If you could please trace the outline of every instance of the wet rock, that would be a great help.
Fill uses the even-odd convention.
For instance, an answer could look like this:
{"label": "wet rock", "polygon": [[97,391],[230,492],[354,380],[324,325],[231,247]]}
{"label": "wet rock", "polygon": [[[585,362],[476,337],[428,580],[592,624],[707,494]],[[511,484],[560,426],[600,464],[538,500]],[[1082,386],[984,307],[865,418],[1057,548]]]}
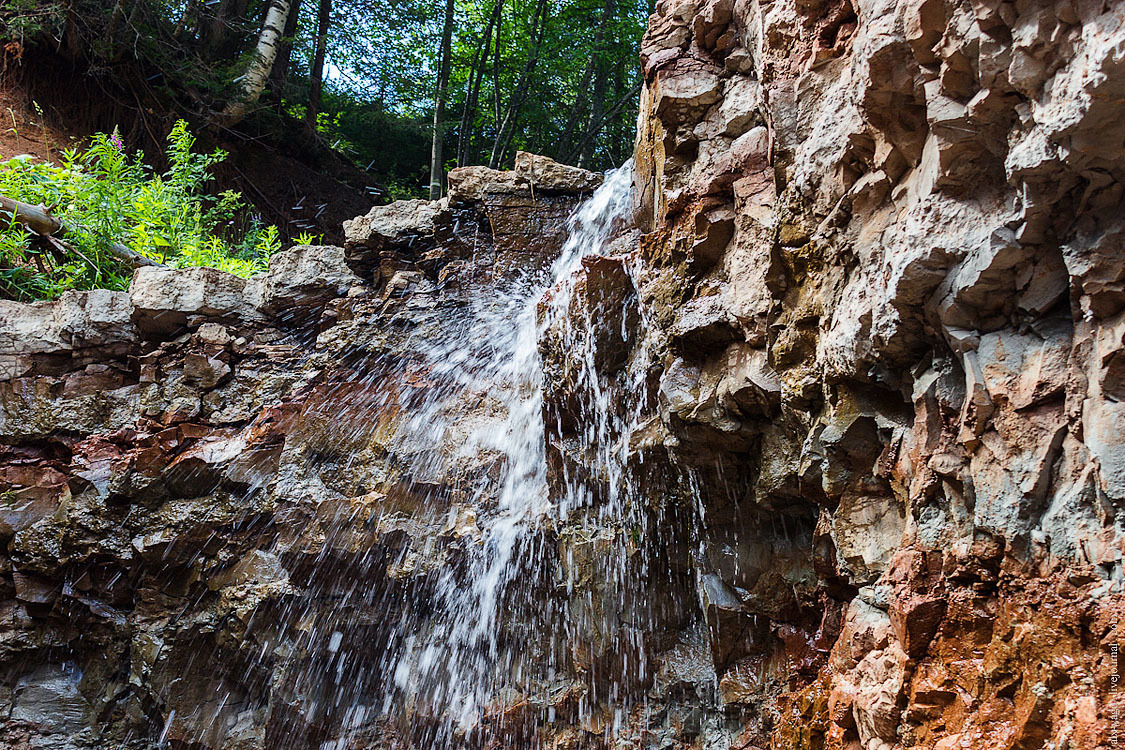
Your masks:
{"label": "wet rock", "polygon": [[[505,430],[504,408],[486,386],[462,384],[464,415],[454,415],[438,461],[429,461],[433,435],[402,430],[428,392],[448,385],[419,354],[418,335],[448,335],[471,300],[494,299],[508,272],[550,262],[559,251],[567,217],[598,177],[537,161],[535,194],[496,194],[449,212],[442,201],[383,207],[352,223],[348,248],[300,247],[277,253],[267,274],[247,281],[209,269],[151,269],[137,273],[130,292],[89,292],[42,304],[0,306],[0,344],[12,377],[0,383],[0,603],[0,660],[0,743],[72,750],[130,744],[144,750],[165,744],[209,750],[287,746],[313,736],[317,745],[352,732],[358,715],[326,698],[340,678],[364,695],[378,694],[390,622],[403,617],[425,628],[432,610],[438,577],[461,574],[482,540],[496,498],[483,496],[500,458],[480,437]],[[619,273],[592,270],[591,298],[599,309],[620,303]],[[65,684],[35,670],[73,656]],[[604,648],[605,680],[626,664]],[[524,622],[502,618],[502,627],[523,638]]]}
{"label": "wet rock", "polygon": [[16,570],[12,574],[16,598],[26,604],[37,605],[51,605],[59,595],[59,588],[54,582],[32,573],[27,573]]}
{"label": "wet rock", "polygon": [[670,418],[692,427],[692,439],[682,447],[688,452],[712,450],[727,451],[743,448],[757,431],[755,426],[758,420],[769,418],[780,405],[781,385],[767,361],[766,352],[741,344],[731,344],[720,357],[700,366],[676,358],[666,369],[659,385],[660,404]]}
{"label": "wet rock", "polygon": [[163,472],[165,486],[172,497],[196,497],[208,494],[217,487],[223,476],[223,471],[227,464],[241,456],[246,447],[245,436],[228,430],[212,433],[178,455]]}
{"label": "wet rock", "polygon": [[699,212],[695,220],[695,230],[697,238],[691,247],[691,261],[696,270],[707,271],[718,262],[729,245],[735,233],[736,211],[727,205]]}
{"label": "wet rock", "polygon": [[488,224],[494,244],[491,273],[498,278],[525,272],[530,268],[545,268],[553,259],[553,254],[566,238],[566,223],[575,201],[575,197],[562,194],[533,196],[528,194],[485,194],[482,203],[482,212]]}
{"label": "wet rock", "polygon": [[12,692],[11,721],[33,725],[37,731],[47,735],[70,735],[79,731],[85,726],[91,706],[79,690],[79,675],[73,665],[46,664],[20,677]]}
{"label": "wet rock", "polygon": [[[589,403],[597,399],[597,390],[603,386],[599,379],[617,377],[627,365],[635,343],[639,321],[637,295],[625,262],[620,258],[590,257],[583,259],[581,269],[573,280],[563,280],[563,288],[549,291],[538,307],[538,314],[546,325],[540,345],[545,381],[545,399],[552,416],[550,420],[566,431],[575,426]],[[553,296],[567,290],[571,295],[564,306],[558,306]],[[590,359],[573,357],[570,353],[579,348],[590,353]]]}
{"label": "wet rock", "polygon": [[638,321],[634,287],[624,263],[618,259],[600,258],[587,258],[583,260],[582,278],[575,287],[575,299],[580,309],[572,307],[571,314],[584,317],[591,333],[594,337],[595,367],[604,374],[614,374],[624,366]]}
{"label": "wet rock", "polygon": [[936,634],[947,611],[946,593],[940,573],[941,569],[940,556],[930,553],[908,552],[898,552],[888,567],[887,579],[895,585],[895,591],[888,610],[892,629],[903,650],[912,658],[921,658]]}
{"label": "wet rock", "polygon": [[[551,510],[524,539],[538,575],[497,587],[501,652],[488,657],[528,683],[489,704],[480,734],[446,734],[447,708],[427,706],[427,686],[389,675],[387,653],[413,637],[430,644],[444,599],[476,584],[497,519],[513,508],[488,490],[507,460],[495,444],[511,436],[494,383],[446,383],[447,366],[504,333],[461,328],[478,307],[503,303],[500,280],[546,267],[558,251],[569,211],[599,176],[521,152],[512,173],[468,166],[450,174],[450,200],[397,202],[348,223],[346,248],[300,248],[277,256],[268,276],[247,282],[204,269],[138,271],[130,293],[84,292],[37,305],[0,304],[0,538],[0,711],[3,742],[155,746],[160,740],[191,748],[461,743],[493,746],[602,747],[639,737],[657,747],[1093,747],[1108,744],[1115,663],[1107,650],[1123,636],[1121,504],[1125,503],[1125,271],[1121,270],[1123,9],[1110,3],[774,2],[660,0],[640,48],[644,78],[635,158],[638,226],[543,301],[542,404],[529,384],[528,411],[544,410],[546,463],[515,489]],[[375,701],[411,691],[408,728],[373,719]],[[455,330],[463,339],[438,362],[427,360],[427,341]],[[439,420],[422,408],[446,388],[452,395]]]}
{"label": "wet rock", "polygon": [[692,300],[677,311],[677,317],[671,328],[673,340],[679,350],[689,357],[695,357],[721,349],[739,338],[739,333],[732,315],[726,310],[721,295],[705,295]]}
{"label": "wet rock", "polygon": [[276,554],[260,550],[253,550],[235,564],[232,568],[223,571],[211,577],[207,584],[210,589],[217,590],[232,586],[241,586],[248,583],[259,584],[288,583],[289,575]]}

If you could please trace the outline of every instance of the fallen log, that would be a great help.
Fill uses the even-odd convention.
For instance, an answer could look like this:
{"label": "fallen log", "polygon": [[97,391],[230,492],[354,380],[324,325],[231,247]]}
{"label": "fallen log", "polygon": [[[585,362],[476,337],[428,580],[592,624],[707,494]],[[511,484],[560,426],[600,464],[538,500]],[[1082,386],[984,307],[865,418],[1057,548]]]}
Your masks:
{"label": "fallen log", "polygon": [[[17,221],[36,234],[47,239],[57,247],[84,258],[62,239],[68,228],[43,205],[36,206],[0,195],[0,218]],[[134,251],[118,242],[110,242],[106,244],[109,253],[135,268],[142,266],[154,266],[161,267],[165,265]]]}

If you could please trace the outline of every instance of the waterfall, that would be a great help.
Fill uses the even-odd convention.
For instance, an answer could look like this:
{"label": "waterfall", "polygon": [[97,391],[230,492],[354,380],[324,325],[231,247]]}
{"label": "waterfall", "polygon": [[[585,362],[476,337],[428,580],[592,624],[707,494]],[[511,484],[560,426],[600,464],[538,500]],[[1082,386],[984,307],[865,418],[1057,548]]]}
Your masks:
{"label": "waterfall", "polygon": [[[429,741],[436,748],[451,741],[443,732],[468,733],[482,721],[491,701],[513,690],[522,695],[541,687],[559,665],[561,645],[546,646],[558,633],[535,633],[515,643],[502,615],[516,610],[524,627],[552,630],[565,628],[563,610],[533,593],[534,582],[559,575],[544,534],[574,509],[589,504],[588,490],[577,481],[566,481],[562,497],[549,492],[544,415],[544,378],[538,346],[549,329],[575,314],[567,307],[588,259],[605,256],[632,211],[632,170],[630,165],[608,173],[604,182],[572,216],[561,255],[546,269],[529,269],[498,282],[494,294],[475,299],[454,320],[443,322],[441,336],[418,336],[414,347],[427,365],[427,388],[418,392],[410,418],[404,421],[396,437],[399,444],[426,446],[414,452],[408,474],[416,477],[438,475],[449,462],[474,456],[489,457],[485,480],[474,483],[460,508],[471,508],[470,531],[462,538],[464,562],[439,571],[425,616],[402,622],[389,641],[397,645],[386,656],[382,713],[392,719],[406,711],[441,716],[445,727]],[[616,473],[609,482],[618,486],[624,462],[613,433],[622,433],[608,393],[597,388],[594,347],[576,336],[572,353],[593,398],[583,408],[590,420],[587,432],[599,466]],[[466,406],[484,413],[483,425],[466,426]],[[450,525],[459,523],[451,509]],[[609,506],[621,507],[620,497]]]}

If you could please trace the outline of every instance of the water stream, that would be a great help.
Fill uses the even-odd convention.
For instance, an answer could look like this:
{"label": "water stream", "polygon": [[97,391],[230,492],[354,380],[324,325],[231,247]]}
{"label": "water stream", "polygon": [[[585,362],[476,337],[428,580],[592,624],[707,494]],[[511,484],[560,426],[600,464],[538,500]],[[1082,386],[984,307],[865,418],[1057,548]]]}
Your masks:
{"label": "water stream", "polygon": [[[591,319],[605,312],[597,305],[570,310],[576,284],[589,279],[583,264],[608,253],[632,210],[632,170],[628,166],[609,173],[603,185],[571,216],[565,246],[550,268],[528,271],[498,281],[493,293],[480,295],[435,337],[419,339],[414,346],[428,366],[427,384],[396,437],[401,443],[428,446],[413,453],[410,476],[438,476],[452,462],[488,459],[486,475],[450,515],[470,513],[462,539],[464,563],[440,569],[424,618],[400,623],[385,665],[383,715],[423,714],[443,717],[442,727],[427,743],[437,748],[450,744],[453,735],[473,731],[488,714],[491,702],[548,690],[565,657],[569,606],[560,581],[558,554],[548,531],[580,509],[595,506],[589,482],[563,471],[555,493],[549,490],[543,371],[539,345],[550,328],[559,335],[575,374],[575,390],[581,394],[579,448],[609,494],[598,503],[598,526],[620,525],[630,501],[625,473],[628,452],[623,443],[639,413],[639,405],[623,410],[599,370],[594,332],[604,321]],[[625,576],[625,555],[618,554],[603,575],[608,580]],[[639,382],[623,392],[641,392]]]}

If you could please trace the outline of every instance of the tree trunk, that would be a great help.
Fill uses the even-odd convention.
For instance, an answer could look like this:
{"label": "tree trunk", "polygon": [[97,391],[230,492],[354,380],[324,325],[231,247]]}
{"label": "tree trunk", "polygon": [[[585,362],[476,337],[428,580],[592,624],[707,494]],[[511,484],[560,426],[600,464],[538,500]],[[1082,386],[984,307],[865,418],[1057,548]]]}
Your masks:
{"label": "tree trunk", "polygon": [[575,101],[569,109],[564,130],[558,141],[558,155],[569,153],[575,137],[578,131],[579,123],[583,120],[588,101],[587,97],[590,80],[593,76],[596,65],[596,51],[589,57],[576,90]]}
{"label": "tree trunk", "polygon": [[640,91],[641,83],[637,83],[634,87],[621,97],[599,121],[591,126],[584,135],[582,140],[573,152],[565,157],[564,161],[570,161],[584,150],[610,120],[617,116],[627,102]]}
{"label": "tree trunk", "polygon": [[[41,205],[36,206],[11,199],[0,195],[0,217],[7,221],[13,220],[22,224],[36,234],[55,242],[66,252],[75,252],[58,238],[65,235],[67,229],[63,222],[52,215],[47,208]],[[109,253],[135,268],[141,266],[162,266],[162,264],[138,253],[117,242],[110,242],[105,246]]]}
{"label": "tree trunk", "polygon": [[[589,133],[600,126],[604,112],[609,70],[605,60],[605,38],[607,28],[616,11],[616,0],[605,0],[599,25],[593,41],[593,53],[591,59],[594,64],[594,83],[590,103],[590,110],[585,133]],[[589,167],[597,139],[583,137],[583,141],[586,145],[578,150],[578,166]]]}
{"label": "tree trunk", "polygon": [[451,67],[451,48],[454,13],[454,0],[446,0],[445,13],[440,52],[440,61],[435,96],[430,176],[430,200],[440,199],[443,192],[444,174],[442,153],[444,136],[444,113],[446,94]]}
{"label": "tree trunk", "polygon": [[205,50],[207,59],[212,60],[226,59],[237,52],[242,42],[241,33],[248,22],[247,15],[250,0],[212,0],[219,1],[219,7],[213,19]]}
{"label": "tree trunk", "polygon": [[57,50],[68,59],[73,60],[80,59],[84,51],[79,32],[79,23],[83,15],[75,8],[76,0],[69,0],[65,6],[66,20],[64,30],[58,40]]}
{"label": "tree trunk", "polygon": [[289,14],[275,62],[271,71],[269,85],[272,98],[279,106],[283,99],[283,90],[288,79],[288,74],[291,61],[294,36],[297,30],[300,9],[302,0],[292,0],[292,7]]}
{"label": "tree trunk", "polygon": [[220,54],[220,50],[225,47],[233,14],[235,0],[221,0],[215,12],[207,34],[204,53],[206,59],[211,60],[216,59]]}
{"label": "tree trunk", "polygon": [[310,68],[310,84],[308,105],[306,111],[306,121],[315,129],[322,102],[324,66],[328,33],[331,15],[332,0],[320,0],[318,10],[317,35],[314,47],[313,59]]}
{"label": "tree trunk", "polygon": [[469,82],[459,130],[457,157],[457,166],[464,166],[467,161],[473,135],[473,123],[486,64],[490,52],[493,33],[502,11],[503,0],[497,0],[491,13],[479,48],[470,71]]}
{"label": "tree trunk", "polygon": [[257,103],[266,85],[291,8],[290,0],[271,0],[253,57],[247,70],[241,78],[240,90],[234,96],[222,113],[222,119],[228,127],[244,119]]}
{"label": "tree trunk", "polygon": [[188,0],[173,32],[173,38],[178,42],[182,41],[185,34],[197,24],[200,10],[200,0]]}
{"label": "tree trunk", "polygon": [[[608,135],[609,141],[613,146],[609,156],[613,166],[619,166],[623,160],[621,156],[621,147],[624,141],[623,130],[623,121],[621,117],[615,117],[612,121],[610,130]],[[614,100],[618,102],[625,94],[625,57],[619,57],[615,65],[614,78]]]}
{"label": "tree trunk", "polygon": [[497,27],[495,31],[495,41],[492,71],[494,122],[498,128],[501,120],[502,112],[500,87],[502,57],[501,54],[502,47],[501,40],[501,35],[503,28],[502,21]]}
{"label": "tree trunk", "polygon": [[118,30],[125,17],[125,0],[116,0],[106,30],[106,42],[112,54],[116,46],[116,39]]}
{"label": "tree trunk", "polygon": [[[595,135],[597,131],[601,129],[602,119],[604,111],[608,72],[603,61],[599,61],[598,72],[595,80],[591,102],[590,114],[586,131]],[[578,166],[588,169],[596,146],[596,138],[590,138],[584,138],[584,145],[578,153]]]}
{"label": "tree trunk", "polygon": [[[603,66],[602,57],[605,34],[609,19],[615,7],[615,0],[606,0],[600,20],[592,42],[592,47],[578,87],[574,103],[568,112],[567,123],[562,136],[559,141],[559,154],[571,154],[575,137],[581,140],[585,131],[580,135],[578,129],[580,123],[585,118],[591,79],[595,77],[595,73],[600,73]],[[587,119],[587,123],[595,121],[596,117],[592,115]],[[602,95],[604,101],[604,91]]]}
{"label": "tree trunk", "polygon": [[531,47],[527,60],[518,80],[502,122],[498,125],[498,129],[489,164],[490,168],[497,169],[502,162],[515,131],[515,124],[529,91],[532,74],[537,64],[546,27],[547,8],[546,0],[539,0],[533,13],[531,32]]}

